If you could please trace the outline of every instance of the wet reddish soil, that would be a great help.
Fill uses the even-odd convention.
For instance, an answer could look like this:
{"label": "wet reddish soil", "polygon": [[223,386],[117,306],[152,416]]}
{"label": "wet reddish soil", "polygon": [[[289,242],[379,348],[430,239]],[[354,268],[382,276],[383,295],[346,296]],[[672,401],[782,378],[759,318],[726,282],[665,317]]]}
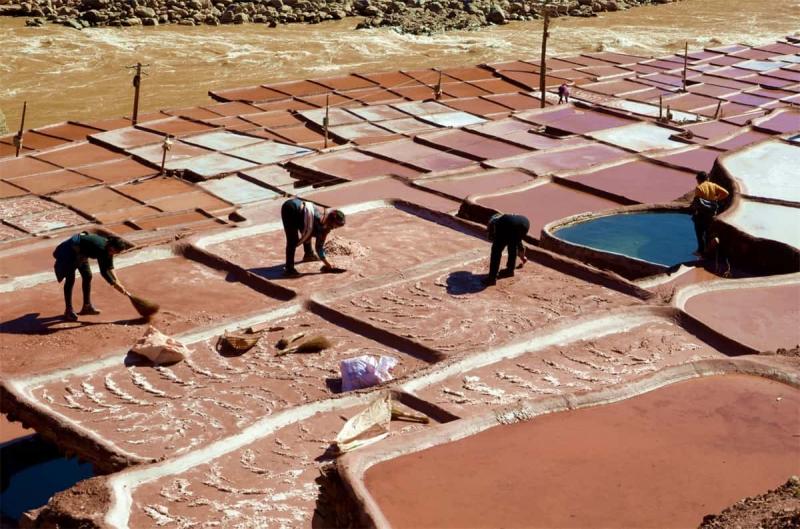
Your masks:
{"label": "wet reddish soil", "polygon": [[79,143],[38,154],[37,153],[36,158],[64,168],[74,168],[90,164],[122,159],[122,155],[113,152],[102,147],[87,143]]}
{"label": "wet reddish soil", "polygon": [[[148,324],[141,319],[127,300],[111,288],[99,275],[94,274],[92,302],[104,313],[97,316],[83,316],[77,323],[63,322],[63,287],[55,281],[22,290],[1,294],[0,315],[3,337],[0,349],[3,373],[16,375],[72,366],[130,347],[144,332]],[[170,258],[119,269],[116,275],[131,292],[159,303],[162,308],[151,323],[163,332],[172,335],[194,328],[206,326],[273,306],[278,303],[240,284],[227,281],[224,274],[207,268],[197,263],[179,258]],[[80,280],[78,276],[73,294],[73,303],[77,309],[82,304]],[[200,304],[194,302],[199,299],[208,301]]]}
{"label": "wet reddish soil", "polygon": [[285,235],[282,228],[260,235],[236,239],[210,246],[208,250],[282,286],[306,294],[314,294],[324,290],[340,287],[359,279],[386,275],[393,276],[411,267],[473,249],[488,245],[479,238],[391,207],[383,207],[348,216],[346,227],[330,232],[329,240],[338,238],[345,243],[354,245],[355,250],[349,254],[341,252],[328,252],[328,258],[335,266],[345,268],[346,272],[337,275],[320,273],[320,262],[302,263],[303,249],[299,247],[296,252],[296,267],[302,276],[295,278],[286,278],[282,276],[285,257]]}
{"label": "wet reddish soil", "polygon": [[625,383],[667,366],[676,365],[699,359],[723,357],[722,354],[671,322],[659,321],[640,326],[625,332],[549,347],[467,371],[461,371],[441,381],[416,392],[424,400],[438,404],[457,416],[475,415],[497,407],[510,405],[522,400],[548,395],[558,395],[580,391],[594,390]]}
{"label": "wet reddish soil", "polygon": [[620,207],[621,203],[551,182],[523,190],[508,192],[508,193],[477,198],[476,203],[504,213],[524,214],[531,221],[529,235],[538,239],[544,226],[553,221],[584,212],[593,212]]}
{"label": "wet reddish soil", "polygon": [[[280,327],[284,329],[265,333],[255,347],[239,356],[224,356],[215,350],[216,337],[188,345],[194,351],[189,358],[173,366],[156,368],[148,365],[126,367],[121,364],[80,375],[57,378],[32,389],[32,395],[39,404],[59,413],[88,432],[101,436],[127,452],[146,458],[156,459],[166,453],[177,455],[240,431],[260,419],[288,408],[333,396],[341,387],[339,361],[364,354],[393,356],[399,363],[391,373],[400,378],[428,364],[424,361],[345,329],[309,312],[301,312],[292,316],[268,322],[267,328]],[[292,354],[276,357],[278,339],[303,333],[308,337],[323,335],[331,341],[331,347],[321,352]]]}
{"label": "wet reddish soil", "polygon": [[100,181],[87,177],[72,171],[64,170],[50,172],[15,178],[10,181],[13,185],[18,186],[32,193],[42,195],[46,195],[58,191],[101,184]]}
{"label": "wet reddish soil", "polygon": [[384,462],[366,472],[366,484],[393,527],[603,527],[697,527],[705,514],[716,512],[744,496],[760,493],[800,471],[800,447],[794,437],[799,426],[800,391],[789,386],[756,377],[732,375],[681,382],[614,404],[540,416],[524,422],[492,428],[471,437]]}
{"label": "wet reddish soil", "polygon": [[732,290],[722,290],[703,293],[690,298],[686,303],[684,311],[724,335],[760,351],[768,351],[780,348],[790,348],[800,344],[800,328],[796,325],[800,318],[800,284],[770,287],[744,288]]}
{"label": "wet reddish soil", "polygon": [[89,165],[78,168],[77,172],[102,181],[108,184],[114,184],[151,176],[156,175],[159,171],[131,159],[125,159],[123,160]]}
{"label": "wet reddish soil", "polygon": [[[400,336],[406,337],[449,355],[457,355],[499,346],[545,325],[618,307],[638,304],[637,300],[606,288],[582,281],[549,268],[530,262],[512,278],[499,280],[494,287],[484,288],[480,280],[488,271],[488,258],[464,262],[419,279],[398,283],[377,291],[352,296],[332,303],[334,308]],[[506,258],[504,253],[502,267]]]}

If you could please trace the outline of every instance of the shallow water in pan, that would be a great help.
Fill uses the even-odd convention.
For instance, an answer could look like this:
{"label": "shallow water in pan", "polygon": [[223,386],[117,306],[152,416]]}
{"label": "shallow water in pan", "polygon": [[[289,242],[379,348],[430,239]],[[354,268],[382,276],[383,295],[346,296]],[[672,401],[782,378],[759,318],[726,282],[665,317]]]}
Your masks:
{"label": "shallow water in pan", "polygon": [[598,218],[578,223],[558,230],[553,234],[559,239],[602,251],[611,252],[667,266],[672,266],[696,260],[692,252],[696,249],[696,241],[691,216],[683,213],[655,213],[649,212],[614,215]]}

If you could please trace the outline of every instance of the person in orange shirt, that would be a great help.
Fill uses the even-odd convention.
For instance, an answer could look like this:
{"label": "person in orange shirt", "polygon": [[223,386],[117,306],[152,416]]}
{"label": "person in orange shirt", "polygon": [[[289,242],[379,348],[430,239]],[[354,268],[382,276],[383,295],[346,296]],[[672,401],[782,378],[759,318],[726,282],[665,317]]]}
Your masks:
{"label": "person in orange shirt", "polygon": [[729,192],[724,188],[710,181],[707,173],[702,171],[697,174],[696,179],[698,183],[695,189],[695,195],[691,207],[692,215],[698,246],[697,253],[701,255],[706,251],[708,244],[707,237],[708,229],[714,216],[717,214],[720,208],[720,203],[729,197]]}

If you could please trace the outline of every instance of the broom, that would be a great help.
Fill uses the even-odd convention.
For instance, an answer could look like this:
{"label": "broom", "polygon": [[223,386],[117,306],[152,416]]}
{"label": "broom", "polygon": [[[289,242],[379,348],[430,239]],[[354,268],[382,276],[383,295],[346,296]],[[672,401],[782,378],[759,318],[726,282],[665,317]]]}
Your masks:
{"label": "broom", "polygon": [[305,336],[305,332],[300,332],[295,334],[288,337],[283,337],[279,339],[276,345],[276,348],[281,350],[285,349],[293,342]]}
{"label": "broom", "polygon": [[129,299],[134,308],[142,317],[149,318],[160,310],[160,306],[156,303],[146,299],[128,293]]}
{"label": "broom", "polygon": [[310,338],[296,345],[277,352],[275,356],[282,356],[295,353],[309,353],[318,352],[328,348],[332,345],[329,340],[323,336],[319,335]]}

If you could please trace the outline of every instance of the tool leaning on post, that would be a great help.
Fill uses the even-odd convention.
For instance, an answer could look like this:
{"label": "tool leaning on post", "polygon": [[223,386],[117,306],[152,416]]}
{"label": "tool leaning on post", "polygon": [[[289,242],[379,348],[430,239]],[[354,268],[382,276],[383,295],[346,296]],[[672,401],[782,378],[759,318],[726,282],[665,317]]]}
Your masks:
{"label": "tool leaning on post", "polygon": [[92,274],[88,259],[96,259],[102,276],[114,289],[128,297],[134,307],[141,316],[150,317],[160,309],[157,304],[131,294],[115,275],[113,257],[127,248],[123,239],[113,236],[107,237],[82,231],[59,244],[53,253],[55,259],[54,270],[58,282],[64,281],[65,319],[69,321],[78,321],[78,316],[73,309],[72,296],[76,270],[81,274],[82,282],[83,304],[79,314],[84,315],[96,315],[101,313],[91,302],[91,288]]}

